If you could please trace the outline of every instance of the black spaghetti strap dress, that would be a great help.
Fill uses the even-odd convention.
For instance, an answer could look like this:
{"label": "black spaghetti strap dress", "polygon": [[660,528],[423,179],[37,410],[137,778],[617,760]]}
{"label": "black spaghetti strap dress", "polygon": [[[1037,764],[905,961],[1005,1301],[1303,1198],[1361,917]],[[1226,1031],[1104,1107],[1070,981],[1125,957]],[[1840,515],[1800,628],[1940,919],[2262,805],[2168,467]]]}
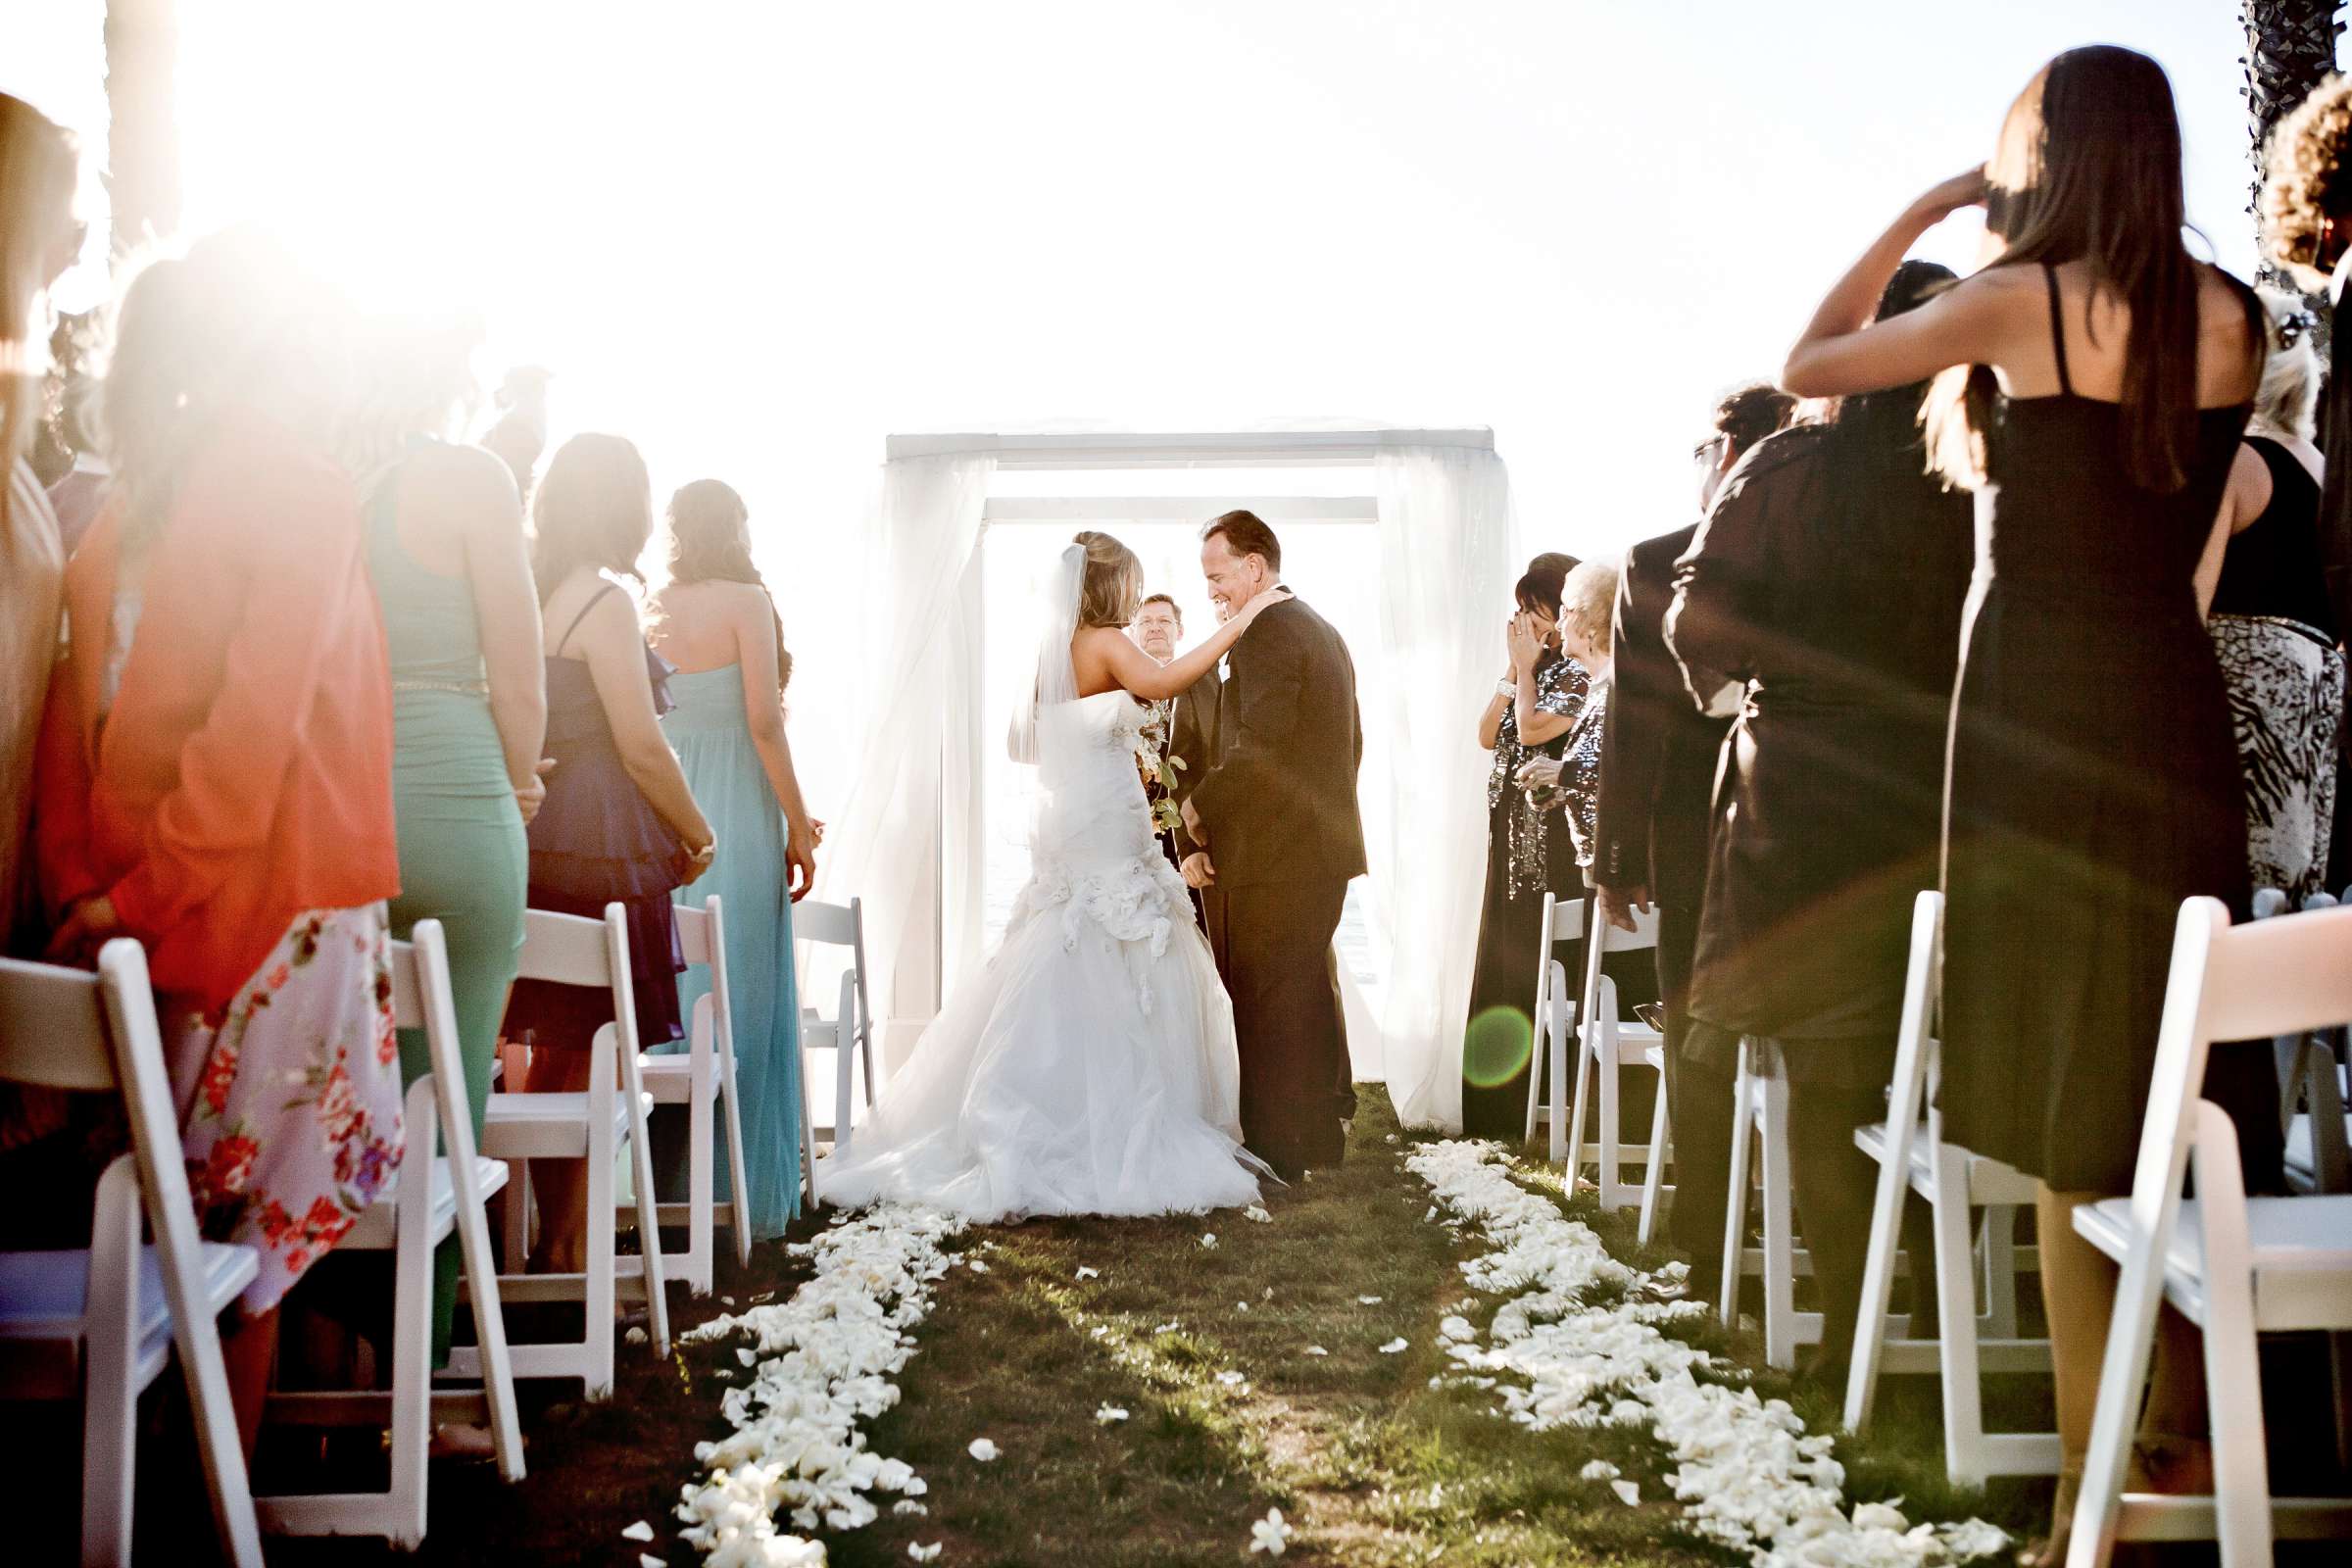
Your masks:
{"label": "black spaghetti strap dress", "polygon": [[[2199,613],[2192,583],[2251,405],[2200,412],[2185,485],[2167,495],[2138,487],[2127,468],[2121,408],[2072,391],[2057,280],[2045,268],[2060,386],[2057,396],[2000,400],[1986,442],[1987,482],[1977,494],[1978,554],[1953,711],[1944,819],[1945,950],[1941,1100],[1946,1137],[2067,1191],[2127,1192],[2139,1140],[2179,906],[2191,895],[2216,895],[2242,913],[2248,895],[2242,784],[2223,676]],[[2237,1121],[2250,1181],[2259,1188],[2275,1180],[2280,1139],[2275,1070],[2268,1046],[2216,1049],[2204,1090]],[[2257,331],[2261,307],[2238,285]]]}

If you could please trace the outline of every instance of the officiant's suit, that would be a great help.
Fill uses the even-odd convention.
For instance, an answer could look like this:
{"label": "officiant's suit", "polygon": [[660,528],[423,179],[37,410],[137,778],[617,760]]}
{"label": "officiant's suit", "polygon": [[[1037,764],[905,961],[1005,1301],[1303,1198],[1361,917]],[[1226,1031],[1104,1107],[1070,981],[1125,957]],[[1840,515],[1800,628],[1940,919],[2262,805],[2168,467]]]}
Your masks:
{"label": "officiant's suit", "polygon": [[1212,763],[1189,783],[1191,804],[1206,833],[1223,917],[1212,921],[1211,947],[1235,1008],[1241,1074],[1241,1118],[1247,1147],[1284,1175],[1339,1161],[1354,1102],[1333,945],[1348,883],[1367,870],[1356,793],[1363,735],[1351,658],[1338,631],[1304,603],[1294,599],[1265,610],[1228,656],[1215,712]]}

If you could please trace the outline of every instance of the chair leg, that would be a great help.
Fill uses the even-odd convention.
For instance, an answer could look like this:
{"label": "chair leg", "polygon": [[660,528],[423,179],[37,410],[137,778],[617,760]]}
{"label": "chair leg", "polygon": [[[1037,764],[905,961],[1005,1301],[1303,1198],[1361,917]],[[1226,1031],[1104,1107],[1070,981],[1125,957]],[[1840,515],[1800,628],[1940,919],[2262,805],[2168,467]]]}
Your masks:
{"label": "chair leg", "polygon": [[1750,1178],[1750,1137],[1753,1119],[1750,1104],[1750,1043],[1743,1038],[1740,1043],[1734,1091],[1735,1104],[1727,1200],[1719,1316],[1728,1329],[1738,1327],[1738,1300],[1742,1272],[1747,1195]]}
{"label": "chair leg", "polygon": [[1935,1272],[1940,1322],[1938,1348],[1947,1476],[1955,1485],[1982,1486],[1988,1472],[1982,1408],[1982,1393],[1965,1158],[1950,1149],[1935,1143],[1936,1168],[1931,1213],[1936,1258]]}
{"label": "chair leg", "polygon": [[[708,1297],[713,1288],[714,1256],[714,1173],[713,1082],[707,1077],[690,1085],[688,1176],[689,1182],[689,1249],[682,1262],[682,1278],[693,1296]],[[707,1058],[702,1064],[705,1074],[713,1074],[715,1066]]]}
{"label": "chair leg", "polygon": [[594,1402],[610,1397],[613,1387],[616,1292],[613,1169],[617,1152],[612,1138],[610,1088],[614,1070],[610,1047],[598,1049],[591,1083],[601,1077],[608,1088],[607,1096],[590,1093],[586,1217],[586,1265],[583,1295],[585,1361],[583,1396]]}
{"label": "chair leg", "polygon": [[1890,1118],[1886,1128],[1886,1145],[1879,1173],[1867,1257],[1843,1413],[1843,1425],[1857,1434],[1867,1431],[1875,1401],[1896,1257],[1901,1247],[1902,1215],[1910,1186],[1908,1180],[1909,1133]]}
{"label": "chair leg", "polygon": [[2273,1557],[2273,1526],[2252,1295],[2252,1277],[2234,1132],[2225,1112],[2208,1101],[2197,1103],[2197,1137],[2192,1151],[2204,1222],[2204,1292],[2203,1350],[2211,1418],[2217,1528],[2223,1568],[2267,1568]]}
{"label": "chair leg", "polygon": [[1794,1245],[1786,1081],[1777,1075],[1763,1080],[1764,1117],[1762,1167],[1765,1234],[1764,1286],[1767,1364],[1784,1370],[1795,1367],[1796,1330],[1793,1302]]}
{"label": "chair leg", "polygon": [[[730,1181],[729,1218],[739,1269],[749,1266],[752,1243],[748,1171],[743,1147],[736,1073],[731,1049],[721,1054],[721,1081],[719,1091],[724,1104],[723,1125]],[[805,1095],[799,1097],[804,1116],[808,1113]]]}
{"label": "chair leg", "polygon": [[1670,1133],[1665,1078],[1662,1068],[1656,1085],[1640,1216],[1638,1239],[1645,1247],[1652,1241],[1660,1196],[1662,1171],[1667,1158]]}
{"label": "chair leg", "polygon": [[409,1168],[396,1214],[396,1290],[392,1343],[392,1412],[390,1440],[390,1485],[384,1500],[386,1537],[397,1549],[412,1549],[422,1542],[426,1531],[428,1456],[432,1420],[430,1390],[433,1269],[433,1152],[438,1141],[428,1080],[420,1077],[411,1091]]}
{"label": "chair leg", "polygon": [[141,1307],[139,1278],[141,1200],[134,1158],[124,1153],[106,1168],[96,1196],[86,1292],[81,1563],[128,1568],[131,1558],[138,1389],[135,1385]]}
{"label": "chair leg", "polygon": [[[1566,1190],[1572,1197],[1581,1179],[1592,1065],[1587,1040],[1589,1032],[1588,1024],[1580,1015],[1572,1027],[1563,1022],[1555,1024],[1555,1084],[1563,1063],[1568,1064],[1574,1075],[1571,1112],[1564,1136],[1555,1129],[1552,1142],[1552,1157],[1564,1165]],[[1562,1082],[1559,1090],[1564,1097],[1569,1095],[1568,1086]]]}
{"label": "chair leg", "polygon": [[1540,998],[1533,1018],[1527,1096],[1523,1128],[1522,1146],[1533,1140],[1546,1070],[1545,1050],[1549,1003]]}
{"label": "chair leg", "polygon": [[[2130,1454],[2150,1363],[2154,1325],[2163,1295],[2159,1263],[2170,1236],[2138,1237],[2123,1264],[2103,1357],[2094,1415],[2067,1550],[2066,1568],[2106,1568],[2111,1555]],[[1945,1324],[1947,1344],[1953,1325]]]}
{"label": "chair leg", "polygon": [[1596,1006],[1593,1035],[1592,1064],[1598,1079],[1597,1172],[1600,1202],[1605,1212],[1624,1206],[1627,1195],[1621,1177],[1622,1148],[1619,1089],[1620,1065],[1617,1060],[1613,1030],[1597,1023],[1606,1014]]}

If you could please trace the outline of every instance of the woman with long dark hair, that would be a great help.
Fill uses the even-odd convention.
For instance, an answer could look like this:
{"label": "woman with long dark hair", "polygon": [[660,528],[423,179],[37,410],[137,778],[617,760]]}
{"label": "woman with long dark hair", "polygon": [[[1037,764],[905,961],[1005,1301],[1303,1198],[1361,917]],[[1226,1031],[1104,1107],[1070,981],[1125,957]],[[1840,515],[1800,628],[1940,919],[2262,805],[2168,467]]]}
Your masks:
{"label": "woman with long dark hair", "polygon": [[[2243,799],[2222,674],[2203,624],[2198,565],[2224,543],[2217,513],[2258,383],[2268,332],[2252,292],[2184,249],[2180,129],[2169,82],[2157,63],[2126,49],[2093,46],[2056,56],[2012,104],[1990,164],[1942,182],[1914,202],[1831,291],[1786,364],[1784,383],[1802,395],[1845,395],[1938,378],[1928,412],[1932,459],[1943,474],[1979,489],[1979,553],[1953,717],[1944,834],[1945,948],[1941,1103],[1947,1137],[2039,1178],[2041,1264],[2067,1465],[2057,1510],[2063,1536],[2087,1439],[2114,1289],[2113,1269],[2071,1226],[2077,1202],[2130,1190],[2179,905],[2194,894],[2247,901]],[[1997,251],[1984,270],[1915,312],[1871,324],[1878,296],[1914,240],[1952,211],[1981,202]],[[2163,1339],[2143,1425],[2158,1484],[2195,1490],[2202,1389],[2193,1337],[2178,1319]],[[2276,1181],[2280,1132],[2271,1053],[2217,1049],[2204,1093],[2234,1110],[2256,1184]]]}
{"label": "woman with long dark hair", "polygon": [[1533,801],[1519,783],[1520,771],[1533,760],[1556,757],[1586,703],[1589,672],[1559,650],[1561,595],[1574,559],[1556,554],[1538,557],[1513,590],[1515,612],[1506,623],[1506,672],[1478,719],[1478,741],[1494,758],[1489,781],[1490,840],[1481,924],[1462,1056],[1463,1128],[1467,1136],[1517,1139],[1523,1131],[1532,1040],[1536,959],[1545,892],[1571,899],[1583,896],[1566,818]]}
{"label": "woman with long dark hair", "polygon": [[[816,840],[794,768],[782,702],[784,651],[780,616],[751,555],[748,509],[732,486],[703,478],[679,489],[668,504],[667,582],[648,603],[655,649],[677,668],[668,685],[677,705],[661,719],[695,796],[712,820],[724,849],[695,899],[714,891],[723,899],[739,1107],[754,1239],[779,1236],[799,1210],[802,1078],[791,906],[813,886]],[[694,965],[678,982],[681,1012],[689,1011],[711,985],[708,969]],[[721,1161],[720,1196],[730,1193],[732,1177]]]}
{"label": "woman with long dark hair", "polygon": [[[653,527],[650,478],[635,446],[614,434],[582,434],[560,447],[534,494],[532,562],[545,628],[546,750],[555,761],[543,806],[529,826],[529,907],[600,918],[610,901],[626,906],[638,1045],[652,1051],[682,1038],[677,978],[683,969],[671,901],[673,890],[696,880],[712,863],[716,841],[660,727],[670,667],[648,648],[635,604],[620,579],[634,580]],[[505,1033],[533,1047],[526,1091],[576,1092],[586,1086],[594,1034],[612,1017],[609,994],[525,979],[515,985]],[[576,1272],[582,1265],[586,1222],[611,1224],[611,1215],[586,1216],[583,1160],[532,1162],[544,1221],[539,1250],[551,1272]]]}

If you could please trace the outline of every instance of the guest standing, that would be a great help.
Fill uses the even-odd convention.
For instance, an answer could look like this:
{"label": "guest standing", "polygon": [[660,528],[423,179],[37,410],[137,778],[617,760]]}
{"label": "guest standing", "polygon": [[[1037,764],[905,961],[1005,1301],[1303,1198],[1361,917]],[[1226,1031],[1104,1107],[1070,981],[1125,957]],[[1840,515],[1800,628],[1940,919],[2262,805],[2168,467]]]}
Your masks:
{"label": "guest standing", "polygon": [[1485,893],[1463,1054],[1463,1123],[1465,1136],[1516,1140],[1522,1137],[1532,1050],[1537,953],[1545,891],[1570,899],[1582,897],[1573,845],[1559,812],[1540,808],[1516,782],[1522,766],[1537,757],[1554,758],[1588,697],[1589,673],[1559,651],[1560,595],[1568,570],[1543,559],[1514,587],[1515,612],[1506,623],[1507,672],[1478,719],[1478,743],[1494,755],[1489,782],[1490,831]]}
{"label": "guest standing", "polygon": [[2296,906],[2326,884],[2336,807],[2339,738],[2345,695],[2345,662],[2324,574],[2319,520],[2325,461],[2312,439],[2321,371],[2308,334],[2315,323],[2298,300],[2274,294],[2266,302],[2281,340],[2266,367],[2248,435],[2237,455],[2224,505],[2229,537],[2213,587],[2208,624],[2228,689],[2246,794],[2249,874],[2254,888],[2278,887]]}
{"label": "guest standing", "polygon": [[46,290],[74,260],[82,238],[73,211],[79,157],[72,135],[19,99],[0,93],[0,469],[8,478],[0,490],[0,952],[16,952],[19,930],[28,927],[29,882],[23,851],[30,808],[35,750],[44,699],[57,652],[65,557],[57,521],[26,456],[38,425],[48,338]]}
{"label": "guest standing", "polygon": [[[1737,680],[1745,690],[1717,787],[1709,867],[1690,995],[1684,1070],[1696,1101],[1732,1105],[1740,1038],[1753,1037],[1788,1083],[1790,1179],[1825,1319],[1816,1366],[1838,1379],[1850,1361],[1878,1165],[1853,1144],[1854,1128],[1883,1119],[1905,985],[1912,906],[1919,890],[1936,885],[1946,724],[1973,552],[1970,499],[1927,472],[1916,420],[1926,382],[1843,399],[1826,420],[1773,435],[1726,482],[1681,564],[1665,634],[1694,692]],[[1881,323],[1914,309],[1955,281],[1950,270],[1915,260],[1898,268],[1877,306]],[[1930,1250],[1913,1247],[1914,1281],[1926,1282]]]}
{"label": "guest standing", "polygon": [[[1595,814],[1596,849],[1592,873],[1602,916],[1630,931],[1634,909],[1657,903],[1656,982],[1664,1012],[1665,1081],[1672,1124],[1677,1131],[1675,1194],[1668,1215],[1670,1241],[1690,1258],[1691,1298],[1716,1299],[1727,1187],[1731,1106],[1683,1095],[1680,1058],[1689,1025],[1687,994],[1703,895],[1714,779],[1728,720],[1696,710],[1662,636],[1676,565],[1697,530],[1693,524],[1633,546],[1623,565],[1612,616],[1613,693],[1606,710]],[[1702,515],[1725,478],[1751,448],[1788,421],[1795,400],[1764,382],[1735,388],[1716,403],[1710,435],[1693,450]]]}
{"label": "guest standing", "polygon": [[208,1238],[254,1247],[262,1263],[222,1346],[247,1450],[258,1428],[283,1294],[349,1231],[401,1161],[401,1103],[384,901],[399,889],[392,794],[393,725],[384,645],[353,486],[325,449],[324,415],[339,407],[340,321],[324,291],[265,243],[232,232],[143,270],[126,294],[101,410],[119,495],[75,554],[67,584],[72,640],[43,737],[41,804],[43,871],[66,915],[51,952],[83,960],[118,934],[143,942],[158,999],[194,1198]]}
{"label": "guest standing", "polygon": [[[725,925],[738,1099],[753,1237],[760,1241],[781,1235],[800,1210],[803,1081],[791,905],[809,892],[815,873],[815,841],[796,774],[782,706],[780,617],[752,558],[747,507],[731,486],[704,478],[678,489],[669,502],[667,582],[648,606],[656,651],[678,667],[669,684],[678,705],[661,719],[696,800],[710,816],[723,850],[687,904],[714,892],[721,897]],[[709,967],[695,964],[678,982],[678,1005],[686,1017],[711,985]],[[732,1178],[720,1161],[719,1192],[731,1196]]]}
{"label": "guest standing", "polygon": [[[683,970],[671,902],[672,890],[696,880],[713,861],[715,839],[660,727],[671,667],[648,648],[635,604],[616,578],[633,579],[654,526],[649,475],[634,446],[618,436],[583,433],[559,448],[534,495],[532,563],[545,627],[554,632],[544,662],[548,753],[554,760],[545,802],[529,825],[528,906],[601,919],[609,902],[625,906],[638,1045],[652,1051],[681,1038],[678,977]],[[610,993],[524,979],[515,985],[505,1033],[533,1047],[525,1092],[576,1092],[587,1085],[594,1035],[613,1017]],[[582,1265],[586,1223],[611,1224],[612,1215],[587,1215],[584,1162],[547,1159],[531,1167],[544,1219],[538,1258],[550,1272],[577,1272]]]}
{"label": "guest standing", "polygon": [[[2260,376],[2267,321],[2251,291],[2184,250],[2180,130],[2169,83],[2156,62],[2119,47],[2087,47],[2057,56],[2012,105],[1991,164],[1940,183],[1913,203],[1834,288],[1790,355],[1783,382],[1804,396],[1852,395],[1942,374],[1929,408],[1930,451],[1943,473],[1980,485],[1978,562],[1953,716],[1944,834],[1946,908],[1941,1102],[1947,1137],[2039,1178],[2041,1260],[2066,1463],[2057,1512],[2063,1538],[2087,1438],[2113,1297],[2113,1268],[2072,1229],[2075,1204],[2131,1188],[2179,905],[2199,894],[2245,906],[2244,804],[2223,677],[2204,627],[2195,580]],[[1874,304],[1912,242],[1951,211],[1983,201],[2001,250],[1987,269],[1917,311],[1871,326]],[[2233,1111],[2253,1187],[2277,1185],[2280,1139],[2276,1073],[2268,1045],[2216,1049],[2202,1092]],[[2167,1451],[2192,1443],[2204,1420],[2193,1334],[2173,1317],[2142,1424]]]}
{"label": "guest standing", "polygon": [[[384,320],[373,324],[359,362],[365,385],[346,443],[347,463],[362,479],[369,572],[385,627],[394,715],[393,798],[399,837],[400,892],[388,908],[394,937],[406,941],[421,918],[439,921],[446,939],[466,1102],[478,1140],[504,1015],[522,945],[528,853],[523,822],[545,794],[537,769],[546,717],[539,619],[519,504],[505,465],[483,450],[443,440],[469,380],[468,359],[480,331],[471,321]],[[436,1250],[432,1322],[436,1361],[446,1358],[461,1256],[453,1236]],[[399,1032],[404,1083],[432,1069],[424,1030]]]}
{"label": "guest standing", "polygon": [[1569,571],[1563,585],[1557,634],[1564,658],[1588,673],[1587,700],[1559,743],[1558,756],[1533,760],[1521,767],[1520,782],[1537,790],[1564,812],[1579,888],[1592,864],[1597,844],[1596,813],[1606,713],[1612,689],[1612,609],[1619,586],[1619,570],[1610,563],[1586,561]]}

